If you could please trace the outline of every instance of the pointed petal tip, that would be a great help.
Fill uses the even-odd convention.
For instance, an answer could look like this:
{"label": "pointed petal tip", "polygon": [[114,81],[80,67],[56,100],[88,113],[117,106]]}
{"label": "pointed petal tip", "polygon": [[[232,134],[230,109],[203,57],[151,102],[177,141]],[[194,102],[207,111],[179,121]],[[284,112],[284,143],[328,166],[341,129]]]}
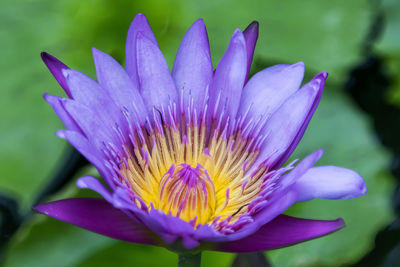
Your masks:
{"label": "pointed petal tip", "polygon": [[367,192],[367,188],[365,182],[360,186],[360,191],[361,195],[365,195]]}
{"label": "pointed petal tip", "polygon": [[205,25],[204,20],[203,18],[200,18],[196,20],[193,24],[194,25]]}
{"label": "pointed petal tip", "polygon": [[49,215],[48,208],[48,203],[43,203],[45,204],[39,204],[32,207],[32,210],[36,212],[37,213],[43,214],[48,216]]}
{"label": "pointed petal tip", "polygon": [[66,139],[65,130],[60,130],[56,132],[55,135],[60,138],[62,139]]}
{"label": "pointed petal tip", "polygon": [[79,188],[84,189],[88,188],[89,189],[93,189],[93,186],[97,186],[102,185],[100,181],[94,177],[90,176],[83,176],[85,177],[80,177],[76,182],[76,186]]}
{"label": "pointed petal tip", "polygon": [[69,69],[68,66],[67,66],[55,57],[48,53],[44,51],[43,50],[40,54],[43,61],[49,68],[52,73],[53,73],[52,69],[55,67],[57,67],[59,69]]}
{"label": "pointed petal tip", "polygon": [[145,25],[149,26],[149,23],[147,17],[142,13],[138,13],[134,18],[131,24],[131,26],[129,30],[135,30],[134,27],[137,26],[141,28]]}
{"label": "pointed petal tip", "polygon": [[306,158],[311,157],[309,158],[314,158],[316,163],[323,155],[325,151],[323,150],[325,149],[319,149],[315,151],[306,157]]}
{"label": "pointed petal tip", "polygon": [[48,102],[48,98],[49,100],[52,96],[47,93],[43,93],[42,97],[43,97],[44,100]]}
{"label": "pointed petal tip", "polygon": [[367,192],[367,187],[365,182],[362,176],[354,170],[337,167],[339,169],[345,170],[346,172],[342,174],[343,178],[347,172],[347,181],[351,181],[352,182],[348,184],[348,193],[341,198],[347,199],[345,198],[354,198],[362,196],[366,194]]}
{"label": "pointed petal tip", "polygon": [[86,177],[81,177],[83,178],[79,178],[76,182],[76,185],[78,188],[85,189],[89,187],[88,183],[87,183],[86,179],[81,179]]}
{"label": "pointed petal tip", "polygon": [[232,35],[232,39],[235,37],[239,36],[243,36],[243,31],[242,33],[241,29],[238,28],[237,27]]}
{"label": "pointed petal tip", "polygon": [[93,46],[91,48],[93,54],[96,54],[102,52]]}
{"label": "pointed petal tip", "polygon": [[42,51],[40,54],[41,57],[44,62],[49,56],[50,55],[46,52]]}
{"label": "pointed petal tip", "polygon": [[134,17],[137,18],[146,18],[146,16],[142,13],[136,13],[138,14]]}
{"label": "pointed petal tip", "polygon": [[102,59],[103,58],[108,57],[106,56],[110,56],[109,55],[94,47],[91,47],[93,57],[96,67],[99,67],[97,66]]}
{"label": "pointed petal tip", "polygon": [[[305,63],[303,61],[299,61],[301,62],[298,62],[294,64],[288,66],[288,69],[292,70],[296,74],[301,76],[301,81],[304,77],[305,69]],[[300,84],[299,85],[300,87]]]}
{"label": "pointed petal tip", "polygon": [[319,149],[315,152],[318,158],[322,157],[325,151],[324,149]]}
{"label": "pointed petal tip", "polygon": [[238,27],[234,32],[231,37],[231,41],[230,41],[229,45],[233,45],[232,44],[236,46],[237,45],[243,46],[245,53],[246,51],[246,41],[243,33]]}
{"label": "pointed petal tip", "polygon": [[70,90],[66,82],[64,76],[63,78],[62,70],[67,69],[69,69],[69,67],[55,57],[45,52],[41,52],[41,57],[43,61],[51,73],[70,98],[72,98]]}
{"label": "pointed petal tip", "polygon": [[132,26],[135,22],[135,24],[139,22],[141,23],[143,22],[147,23],[147,17],[142,13],[138,13],[134,18],[131,24]]}
{"label": "pointed petal tip", "polygon": [[207,34],[206,26],[203,19],[201,18],[199,18],[193,23],[188,31],[188,33],[192,32],[198,35]]}
{"label": "pointed petal tip", "polygon": [[345,221],[341,218],[339,218],[335,220],[334,223],[336,224],[337,228],[337,229],[333,231],[341,230],[340,229],[342,228],[346,226],[346,225]]}
{"label": "pointed petal tip", "polygon": [[46,65],[51,61],[55,62],[53,61],[59,61],[59,60],[55,58],[55,57],[48,53],[44,51],[43,50],[40,54],[42,59]]}
{"label": "pointed petal tip", "polygon": [[326,72],[322,72],[318,74],[308,83],[308,90],[310,90],[314,92],[321,91],[321,93],[323,89],[328,75]]}
{"label": "pointed petal tip", "polygon": [[259,29],[259,22],[255,20],[253,21],[246,27],[245,31],[257,31],[258,33]]}
{"label": "pointed petal tip", "polygon": [[352,174],[353,172],[353,190],[350,191],[352,192],[345,197],[346,198],[354,198],[362,196],[366,194],[367,192],[367,187],[365,182],[361,175],[357,173],[358,172],[351,170],[347,170],[350,171]]}
{"label": "pointed petal tip", "polygon": [[323,72],[319,73],[316,77],[317,79],[317,76],[320,80],[321,78],[326,80],[328,76],[328,73],[326,72]]}
{"label": "pointed petal tip", "polygon": [[300,67],[304,68],[305,67],[305,63],[303,61],[299,61],[301,62],[298,62],[292,65],[292,67]]}

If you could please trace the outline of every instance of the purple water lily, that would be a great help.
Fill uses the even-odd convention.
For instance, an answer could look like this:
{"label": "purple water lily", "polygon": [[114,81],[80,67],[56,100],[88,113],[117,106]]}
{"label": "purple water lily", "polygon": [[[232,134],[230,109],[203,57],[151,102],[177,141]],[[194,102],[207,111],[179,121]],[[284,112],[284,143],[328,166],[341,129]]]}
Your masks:
{"label": "purple water lily", "polygon": [[298,144],[320,100],[327,74],[322,72],[300,88],[304,73],[304,63],[276,65],[261,71],[248,80],[249,71],[258,34],[258,24],[253,22],[243,31],[236,29],[225,53],[214,71],[211,59],[207,33],[203,20],[197,20],[186,33],[179,48],[171,74],[144,14],[138,14],[129,28],[126,46],[126,70],[110,56],[94,48],[93,53],[98,82],[77,71],[70,69],[51,55],[42,53],[43,60],[69,97],[65,98],[45,94],[45,97],[68,129],[57,132],[58,136],[66,139],[95,166],[107,185],[92,177],[81,177],[77,183],[78,187],[92,189],[104,198],[66,199],[36,206],[36,211],[94,232],[124,241],[161,246],[178,251],[211,250],[233,252],[250,252],[279,248],[328,234],[343,227],[343,220],[310,220],[281,215],[294,203],[318,198],[339,199],[357,197],[366,193],[364,180],[355,171],[333,166],[312,167],[323,154],[323,150],[317,150],[298,163],[284,164]]}

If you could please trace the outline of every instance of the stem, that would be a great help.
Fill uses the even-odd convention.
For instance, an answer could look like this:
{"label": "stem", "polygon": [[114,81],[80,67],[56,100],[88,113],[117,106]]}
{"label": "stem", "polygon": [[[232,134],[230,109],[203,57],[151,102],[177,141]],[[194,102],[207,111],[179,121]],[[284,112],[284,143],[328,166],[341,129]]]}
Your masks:
{"label": "stem", "polygon": [[196,254],[189,254],[191,253],[183,254],[179,254],[178,263],[178,267],[200,267],[201,263],[201,252],[200,252]]}

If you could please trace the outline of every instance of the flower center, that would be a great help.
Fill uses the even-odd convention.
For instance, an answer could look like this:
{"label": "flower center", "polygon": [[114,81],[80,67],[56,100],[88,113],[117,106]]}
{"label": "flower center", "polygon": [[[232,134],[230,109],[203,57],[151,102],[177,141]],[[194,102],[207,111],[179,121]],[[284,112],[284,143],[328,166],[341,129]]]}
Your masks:
{"label": "flower center", "polygon": [[191,219],[193,224],[202,223],[206,223],[214,213],[215,209],[215,188],[205,168],[199,164],[194,169],[188,164],[182,163],[176,167],[173,165],[167,173],[161,179],[159,187],[159,202],[156,208],[170,214],[181,218],[189,222]]}
{"label": "flower center", "polygon": [[[181,114],[182,118],[178,119],[178,115],[170,109],[154,115],[153,127],[136,127],[130,124],[131,133],[122,154],[114,156],[114,150],[111,146],[108,153],[111,158],[109,166],[116,176],[116,181],[129,190],[133,202],[141,209],[147,211],[156,209],[191,223],[196,228],[201,224],[207,224],[211,225],[220,232],[227,232],[232,231],[251,221],[249,216],[266,203],[270,189],[276,179],[274,172],[269,171],[265,165],[254,166],[263,137],[257,135],[261,127],[259,122],[255,121],[244,123],[244,119],[239,119],[229,123],[213,119],[211,126],[207,126],[205,113],[199,116],[195,111],[188,111],[189,117],[185,119],[186,114]],[[187,122],[180,125],[178,120]],[[127,114],[127,122],[132,121]]]}

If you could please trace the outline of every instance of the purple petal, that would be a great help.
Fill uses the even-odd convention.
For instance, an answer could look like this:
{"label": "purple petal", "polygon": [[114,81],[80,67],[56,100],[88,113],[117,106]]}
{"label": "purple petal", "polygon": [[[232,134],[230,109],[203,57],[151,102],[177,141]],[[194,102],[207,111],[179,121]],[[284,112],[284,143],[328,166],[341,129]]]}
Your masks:
{"label": "purple petal", "polygon": [[273,66],[255,74],[246,85],[243,90],[238,116],[241,115],[248,114],[248,118],[262,118],[266,120],[282,105],[285,100],[298,90],[301,84],[304,74],[304,62],[300,62],[292,65],[288,65],[282,64]]}
{"label": "purple petal", "polygon": [[218,118],[223,111],[231,120],[235,118],[239,105],[247,69],[247,64],[246,43],[242,32],[238,28],[232,36],[230,43],[224,55],[216,68],[210,92],[210,107],[209,111],[212,118]]}
{"label": "purple petal", "polygon": [[124,241],[143,244],[157,245],[157,243],[148,229],[139,223],[133,220],[121,211],[115,208],[104,199],[90,198],[81,198],[79,199],[67,199],[39,205],[33,209],[38,212],[59,220],[69,223],[99,234]]}
{"label": "purple petal", "polygon": [[142,222],[145,225],[155,233],[162,238],[165,243],[171,245],[175,242],[180,238],[182,238],[183,244],[186,249],[193,249],[200,245],[197,239],[193,237],[195,230],[188,222],[184,221],[179,218],[166,214],[161,211],[152,209],[149,215],[141,217]]}
{"label": "purple petal", "polygon": [[270,118],[262,133],[266,138],[261,148],[261,151],[256,162],[258,163],[266,159],[266,164],[272,168],[278,168],[285,162],[300,140],[317,106],[319,102],[327,75],[325,73],[321,73],[285,101]]}
{"label": "purple petal", "polygon": [[132,204],[132,200],[128,191],[118,186],[114,191],[112,202],[113,206],[122,210],[131,217],[139,221],[155,234],[160,237],[163,242],[167,245],[172,245],[176,246],[176,242],[179,242],[185,249],[190,250],[195,248],[200,245],[200,242],[205,239],[213,237],[224,236],[208,225],[203,225],[196,229],[188,222],[177,217],[166,214],[163,212],[155,209],[151,209],[150,212],[145,211]]}
{"label": "purple petal", "polygon": [[122,66],[109,55],[100,51],[95,48],[92,48],[96,69],[96,73],[99,84],[105,89],[106,89],[112,100],[121,108],[127,108],[129,111],[134,113],[141,124],[145,122],[147,115],[143,100],[139,92],[138,88],[134,85]]}
{"label": "purple petal", "polygon": [[185,249],[190,250],[200,245],[200,241],[206,238],[220,236],[222,235],[207,225],[203,225],[196,230],[191,224],[177,217],[166,214],[163,212],[152,208],[149,213],[145,212],[134,205],[132,205],[132,201],[127,192],[127,191],[121,188],[116,188],[113,197],[113,205],[127,213],[138,220],[155,234],[161,238],[165,244],[172,245],[177,242],[182,242],[181,244]]}
{"label": "purple petal", "polygon": [[139,85],[138,73],[137,68],[137,51],[136,46],[137,42],[136,40],[138,32],[141,32],[144,36],[150,40],[155,44],[158,44],[145,15],[138,13],[135,17],[130,26],[128,32],[126,44],[126,66],[127,72],[136,87]]}
{"label": "purple petal", "polygon": [[79,188],[88,189],[92,190],[96,192],[102,196],[107,202],[112,203],[112,195],[110,191],[97,179],[93,177],[89,176],[85,176],[87,177],[83,177],[79,178],[76,184]]}
{"label": "purple petal", "polygon": [[108,178],[111,177],[108,169],[105,166],[103,158],[104,157],[87,138],[85,138],[82,134],[72,131],[62,130],[56,133],[61,137],[65,139],[83,155],[98,171],[103,178],[107,181],[108,185],[113,186],[113,182]]}
{"label": "purple petal", "polygon": [[243,33],[246,42],[247,58],[247,67],[246,78],[245,82],[247,82],[248,77],[251,66],[252,61],[255,48],[259,33],[259,24],[257,21],[253,21],[252,23],[248,25],[248,26]]}
{"label": "purple petal", "polygon": [[[104,131],[111,132],[116,125],[121,128],[125,128],[126,121],[120,108],[112,101],[110,101],[110,96],[106,90],[105,90],[97,83],[89,77],[79,71],[71,70],[64,70],[63,73],[66,78],[69,87],[73,96],[77,103],[74,105],[74,109],[80,109],[78,113],[76,111],[72,114],[73,111],[68,109],[67,105],[71,107],[71,100],[64,104],[65,107],[74,119],[76,120],[83,130],[83,125],[77,121],[84,122],[91,124],[90,120],[95,118],[100,122],[98,126],[104,128]],[[94,133],[92,128],[84,132],[87,134]],[[79,113],[84,109],[89,112]],[[85,107],[78,107],[78,104],[81,104]],[[90,116],[84,116],[84,114],[90,114]],[[115,135],[114,133],[109,135]]]}
{"label": "purple petal", "polygon": [[82,133],[82,131],[72,117],[68,114],[63,105],[63,101],[61,97],[50,95],[45,93],[43,96],[46,101],[50,104],[67,129],[81,133]]}
{"label": "purple petal", "polygon": [[344,226],[344,222],[342,219],[332,220],[312,220],[292,217],[284,215],[280,215],[272,221],[262,227],[255,233],[245,238],[231,242],[221,243],[215,250],[220,251],[240,253],[243,252],[251,252],[274,249],[291,245],[312,239],[335,232]]}
{"label": "purple petal", "polygon": [[211,58],[208,38],[206,28],[202,19],[199,19],[192,25],[183,38],[176,56],[172,73],[176,86],[183,99],[183,104],[186,108],[193,99],[195,109],[199,112],[202,110],[207,89],[211,81],[213,73],[213,68]]}
{"label": "purple petal", "polygon": [[169,103],[173,102],[177,103],[177,91],[173,80],[170,74],[167,63],[165,59],[157,45],[140,33],[137,34],[137,58],[139,69],[138,68],[139,81],[141,90],[140,91],[147,107],[149,114],[153,114],[153,108],[160,110],[167,107]]}
{"label": "purple petal", "polygon": [[63,69],[68,69],[70,68],[53,56],[45,52],[42,52],[41,55],[42,59],[52,74],[68,96],[68,97],[72,98],[72,96],[68,86],[65,78],[62,72]]}
{"label": "purple petal", "polygon": [[211,240],[214,242],[221,242],[238,240],[253,234],[254,233],[265,224],[269,222],[278,216],[292,206],[296,202],[297,198],[297,192],[293,190],[289,190],[282,194],[281,197],[273,199],[269,204],[269,205],[253,217],[255,221],[246,225],[240,230],[232,234],[226,236],[220,237],[206,238],[207,241]]}
{"label": "purple petal", "polygon": [[364,180],[359,174],[352,170],[334,166],[322,166],[316,167],[310,169],[296,182],[294,190],[298,191],[298,201],[306,201],[315,198],[338,199],[342,199],[358,197],[365,194],[367,189]]}
{"label": "purple petal", "polygon": [[288,173],[284,175],[279,179],[281,180],[280,187],[280,191],[284,191],[285,190],[289,187],[295,184],[305,173],[311,169],[314,165],[322,156],[324,152],[324,150],[320,149],[316,151],[315,151],[306,157],[299,163]]}
{"label": "purple petal", "polygon": [[317,94],[314,99],[314,101],[303,122],[300,129],[297,133],[292,142],[284,153],[282,154],[277,162],[275,167],[279,167],[283,165],[290,156],[297,146],[303,136],[306,129],[314,113],[317,108],[322,95],[326,79],[328,75],[328,74],[324,72],[319,74],[318,74],[312,81],[307,84],[309,85],[319,87]]}
{"label": "purple petal", "polygon": [[73,100],[63,99],[63,105],[67,111],[82,130],[86,137],[99,149],[104,147],[104,143],[106,144],[110,143],[117,144],[121,144],[116,134],[112,130],[115,124],[115,120],[109,118],[105,118],[99,114],[99,108],[93,110],[82,104]]}
{"label": "purple petal", "polygon": [[212,238],[212,240],[224,240],[231,241],[240,239],[254,233],[261,227],[285,211],[297,201],[298,197],[298,192],[293,189],[296,181],[302,176],[319,160],[323,153],[323,150],[317,150],[306,157],[291,171],[287,174],[281,177],[279,186],[277,190],[273,192],[271,198],[266,206],[261,209],[260,211],[253,215],[254,222],[247,225],[237,232],[225,238]]}

